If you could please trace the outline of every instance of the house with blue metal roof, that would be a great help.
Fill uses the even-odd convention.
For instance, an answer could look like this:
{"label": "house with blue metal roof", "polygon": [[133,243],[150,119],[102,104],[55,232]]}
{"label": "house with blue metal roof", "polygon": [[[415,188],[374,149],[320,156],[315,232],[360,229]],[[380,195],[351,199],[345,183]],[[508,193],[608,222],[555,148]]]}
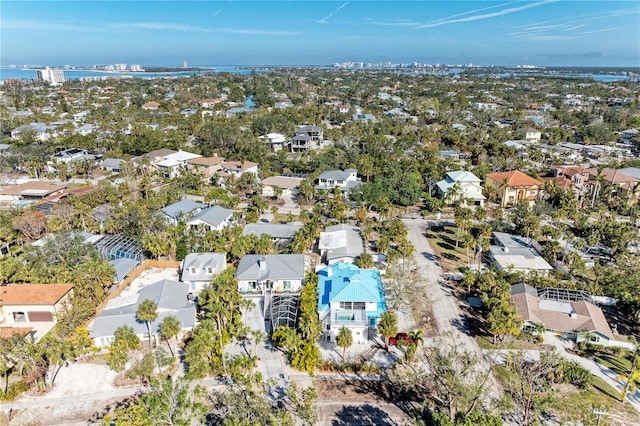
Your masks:
{"label": "house with blue metal roof", "polygon": [[343,326],[351,330],[355,342],[361,342],[367,340],[375,335],[378,321],[382,313],[387,312],[380,271],[373,269],[362,269],[350,263],[338,262],[318,270],[318,310],[319,318],[323,326],[323,337],[334,342],[340,330]]}

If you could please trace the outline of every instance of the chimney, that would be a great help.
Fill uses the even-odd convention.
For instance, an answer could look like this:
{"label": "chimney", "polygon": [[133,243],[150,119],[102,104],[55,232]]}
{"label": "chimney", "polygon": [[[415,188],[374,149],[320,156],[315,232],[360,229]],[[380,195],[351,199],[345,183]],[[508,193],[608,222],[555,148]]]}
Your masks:
{"label": "chimney", "polygon": [[509,251],[509,247],[505,246],[503,248],[504,253],[508,253]]}
{"label": "chimney", "polygon": [[575,310],[572,309],[569,314],[569,317],[573,319],[577,318],[577,314]]}

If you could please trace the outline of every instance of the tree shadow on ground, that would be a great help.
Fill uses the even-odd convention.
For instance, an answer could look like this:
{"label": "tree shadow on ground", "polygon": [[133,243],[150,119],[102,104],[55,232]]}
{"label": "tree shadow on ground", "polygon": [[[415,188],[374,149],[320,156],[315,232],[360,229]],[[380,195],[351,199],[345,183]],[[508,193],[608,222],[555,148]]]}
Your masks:
{"label": "tree shadow on ground", "polygon": [[388,426],[395,426],[399,424],[392,420],[388,414],[378,407],[375,407],[369,404],[363,404],[365,405],[352,406],[344,405],[336,414],[337,419],[332,422],[332,426],[346,426],[365,425]]}
{"label": "tree shadow on ground", "polygon": [[451,261],[456,261],[456,262],[460,260],[461,259],[457,256],[453,254],[445,252],[446,253],[442,253],[442,257],[443,257]]}

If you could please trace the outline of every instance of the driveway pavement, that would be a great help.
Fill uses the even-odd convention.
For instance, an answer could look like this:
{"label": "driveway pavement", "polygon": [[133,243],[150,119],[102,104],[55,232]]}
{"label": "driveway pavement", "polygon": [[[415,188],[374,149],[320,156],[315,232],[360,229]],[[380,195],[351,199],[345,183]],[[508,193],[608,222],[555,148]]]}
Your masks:
{"label": "driveway pavement", "polygon": [[[425,290],[430,297],[433,316],[439,335],[445,337],[450,337],[456,345],[462,345],[468,350],[476,354],[478,359],[484,368],[488,369],[489,365],[483,352],[472,334],[460,307],[458,299],[451,291],[443,277],[443,272],[435,253],[426,236],[426,231],[432,222],[416,216],[416,218],[402,218],[408,229],[408,238],[415,248],[414,257],[420,273],[426,280],[426,286]],[[496,380],[492,379],[492,385],[489,394],[490,399],[497,400],[501,398],[501,387]]]}

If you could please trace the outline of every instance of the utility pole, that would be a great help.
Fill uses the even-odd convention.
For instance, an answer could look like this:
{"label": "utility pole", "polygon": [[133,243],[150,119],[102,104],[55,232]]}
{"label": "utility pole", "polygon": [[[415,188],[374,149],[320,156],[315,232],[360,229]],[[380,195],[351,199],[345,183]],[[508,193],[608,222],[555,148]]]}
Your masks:
{"label": "utility pole", "polygon": [[594,409],[593,412],[597,416],[596,425],[597,426],[601,425],[600,424],[601,415],[608,415],[609,413],[598,409]]}

